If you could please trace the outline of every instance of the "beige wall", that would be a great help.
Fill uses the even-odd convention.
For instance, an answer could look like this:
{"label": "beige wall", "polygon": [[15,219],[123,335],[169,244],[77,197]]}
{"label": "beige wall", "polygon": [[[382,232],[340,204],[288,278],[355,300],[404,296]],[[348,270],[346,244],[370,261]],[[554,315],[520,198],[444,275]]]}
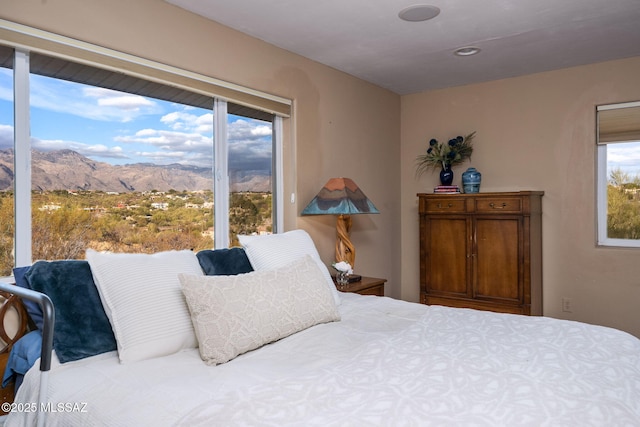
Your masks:
{"label": "beige wall", "polygon": [[[627,59],[412,95],[402,97],[401,131],[402,231],[402,298],[416,301],[419,295],[418,222],[416,193],[430,191],[437,182],[437,174],[427,174],[418,180],[414,177],[412,165],[416,156],[424,151],[429,138],[445,139],[477,130],[472,160],[455,168],[456,182],[467,167],[474,166],[482,173],[482,191],[525,190],[543,190],[543,298],[545,315],[616,327],[640,336],[640,251],[631,249],[596,248],[595,240],[595,105],[640,100],[640,58]],[[572,298],[573,313],[561,312],[561,297]]]}
{"label": "beige wall", "polygon": [[[294,100],[294,117],[285,123],[285,229],[304,228],[311,234],[325,263],[329,264],[334,260],[335,222],[334,217],[299,217],[300,212],[330,177],[340,176],[351,177],[374,202],[382,214],[356,216],[353,221],[352,240],[357,250],[356,272],[364,275],[389,278],[389,293],[399,295],[399,240],[400,140],[400,97],[388,91],[222,26],[159,0],[0,0],[0,17],[5,19],[100,45],[288,98]],[[295,203],[290,203],[291,192],[295,194]]]}

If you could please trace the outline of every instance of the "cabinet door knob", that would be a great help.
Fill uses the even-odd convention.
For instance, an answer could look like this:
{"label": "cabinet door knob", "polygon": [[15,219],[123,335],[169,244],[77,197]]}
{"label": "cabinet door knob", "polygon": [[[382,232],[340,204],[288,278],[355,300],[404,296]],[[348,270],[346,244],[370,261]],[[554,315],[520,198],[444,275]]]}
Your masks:
{"label": "cabinet door knob", "polygon": [[491,202],[489,205],[491,208],[496,209],[503,209],[508,206],[507,205],[507,204],[503,202],[502,204],[498,205],[494,204],[496,203]]}

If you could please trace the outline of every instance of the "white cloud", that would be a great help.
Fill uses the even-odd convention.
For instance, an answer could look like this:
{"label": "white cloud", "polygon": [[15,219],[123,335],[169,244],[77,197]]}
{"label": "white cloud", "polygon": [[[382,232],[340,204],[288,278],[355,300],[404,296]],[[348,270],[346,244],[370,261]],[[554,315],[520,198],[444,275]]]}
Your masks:
{"label": "white cloud", "polygon": [[153,129],[144,129],[137,132],[136,131],[136,136],[141,137],[155,135],[155,134],[157,131]]}
{"label": "white cloud", "polygon": [[252,135],[263,137],[261,136],[270,136],[272,133],[272,128],[268,126],[263,125],[255,127],[251,131]]}
{"label": "white cloud", "polygon": [[213,113],[207,113],[199,115],[186,113],[187,108],[184,108],[183,111],[176,111],[166,114],[160,119],[162,123],[177,131],[182,131],[202,133],[208,134],[213,132]]}
{"label": "white cloud", "polygon": [[196,133],[190,133],[146,128],[139,131],[134,136],[120,136],[115,138],[116,141],[127,144],[143,144],[155,147],[166,152],[176,151],[189,152],[194,151],[204,153],[208,153],[210,158],[212,155],[212,137]]}
{"label": "white cloud", "polygon": [[114,96],[109,98],[98,99],[98,105],[103,106],[120,108],[126,110],[138,110],[142,107],[154,106],[154,103],[143,97],[139,96]]}
{"label": "white cloud", "polygon": [[128,157],[124,152],[122,148],[118,146],[111,147],[101,144],[95,144],[97,145],[86,146],[83,151],[87,154],[84,155],[91,156],[107,157],[116,158],[126,158]]}
{"label": "white cloud", "polygon": [[68,114],[95,120],[123,122],[130,122],[143,115],[158,114],[161,108],[157,102],[141,96],[124,93],[102,88],[89,86],[41,76],[33,75],[31,81],[31,104],[35,107],[51,111]]}
{"label": "white cloud", "polygon": [[176,111],[166,114],[160,118],[160,122],[170,125],[181,120],[183,120],[186,118],[192,117],[194,115],[189,114],[179,111]]}
{"label": "white cloud", "polygon": [[176,163],[188,165],[195,165],[203,167],[209,167],[213,165],[213,160],[211,156],[201,152],[193,151],[145,151],[141,152],[136,152],[135,155],[143,158],[148,162],[159,164]]}
{"label": "white cloud", "polygon": [[[31,142],[32,148],[41,151],[51,151],[65,149],[70,149],[88,157],[98,156],[99,157],[119,159],[128,158],[120,146],[111,147],[101,144],[97,144],[91,145],[78,142],[58,139],[41,139],[32,137]],[[0,125],[0,149],[4,149],[13,148],[13,134],[14,136],[13,126],[7,125]]]}
{"label": "white cloud", "polygon": [[13,148],[14,131],[14,127],[9,125],[4,125],[0,124],[0,149],[4,149]]}
{"label": "white cloud", "polygon": [[115,138],[116,142],[130,145],[155,147],[157,151],[145,150],[136,151],[135,156],[142,157],[152,162],[161,163],[171,162],[196,164],[204,166],[212,165],[213,147],[213,115],[208,112],[201,114],[193,114],[194,109],[179,105],[180,110],[168,113],[159,118],[160,122],[170,129],[160,129],[146,128],[138,130],[132,135],[119,136]]}
{"label": "white cloud", "polygon": [[13,102],[13,70],[5,68],[0,67],[0,100],[4,100],[6,101]]}
{"label": "white cloud", "polygon": [[121,121],[125,122],[133,120],[136,116],[153,112],[157,106],[157,103],[148,98],[138,95],[125,93],[98,87],[84,86],[81,91],[86,97],[96,100],[96,105],[101,114],[106,114],[106,116],[119,117]]}
{"label": "white cloud", "polygon": [[51,140],[32,138],[31,143],[34,149],[46,152],[65,149],[69,149],[77,152],[86,157],[96,157],[118,159],[126,159],[128,157],[121,147],[117,146],[111,147],[101,144],[86,144],[74,141],[60,140]]}
{"label": "white cloud", "polygon": [[[159,121],[169,129],[160,129],[146,128],[138,130],[134,135],[120,136],[116,138],[117,142],[129,145],[135,144],[156,147],[157,151],[149,150],[139,150],[135,155],[156,163],[176,162],[186,164],[211,165],[213,153],[213,114],[209,112],[202,114],[194,114],[194,110],[181,106],[179,110],[168,113],[162,116]],[[229,160],[232,168],[241,170],[270,169],[272,156],[271,127],[250,119],[240,119],[228,124],[229,144]]]}
{"label": "white cloud", "polygon": [[632,176],[640,176],[640,142],[635,143],[615,144],[607,144],[607,159],[610,171],[619,167],[624,172],[629,174]]}
{"label": "white cloud", "polygon": [[257,123],[248,119],[240,119],[228,124],[228,128],[229,138],[232,140],[243,140],[258,139],[270,136],[272,132],[271,127],[263,125],[257,125]]}

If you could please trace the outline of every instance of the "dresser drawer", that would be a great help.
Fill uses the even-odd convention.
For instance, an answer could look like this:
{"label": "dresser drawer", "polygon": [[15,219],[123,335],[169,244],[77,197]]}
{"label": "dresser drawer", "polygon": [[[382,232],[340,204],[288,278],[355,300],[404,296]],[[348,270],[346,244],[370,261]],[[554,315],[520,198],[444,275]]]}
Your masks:
{"label": "dresser drawer", "polygon": [[420,213],[465,213],[465,199],[452,196],[446,196],[439,198],[427,198],[429,199],[421,198],[420,201]]}
{"label": "dresser drawer", "polygon": [[475,201],[475,211],[479,213],[520,213],[522,210],[522,198],[518,197],[498,197],[496,198],[477,198]]}

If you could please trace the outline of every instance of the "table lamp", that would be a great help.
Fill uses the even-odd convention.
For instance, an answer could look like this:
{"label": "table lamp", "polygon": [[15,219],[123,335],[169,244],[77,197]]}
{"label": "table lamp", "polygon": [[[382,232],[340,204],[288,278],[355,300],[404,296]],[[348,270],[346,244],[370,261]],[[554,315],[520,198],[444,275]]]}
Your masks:
{"label": "table lamp", "polygon": [[349,263],[353,269],[355,262],[355,249],[349,237],[351,226],[351,214],[378,214],[379,212],[354,181],[348,178],[331,178],[305,208],[300,215],[338,215],[337,222],[336,257],[336,262],[344,261]]}

